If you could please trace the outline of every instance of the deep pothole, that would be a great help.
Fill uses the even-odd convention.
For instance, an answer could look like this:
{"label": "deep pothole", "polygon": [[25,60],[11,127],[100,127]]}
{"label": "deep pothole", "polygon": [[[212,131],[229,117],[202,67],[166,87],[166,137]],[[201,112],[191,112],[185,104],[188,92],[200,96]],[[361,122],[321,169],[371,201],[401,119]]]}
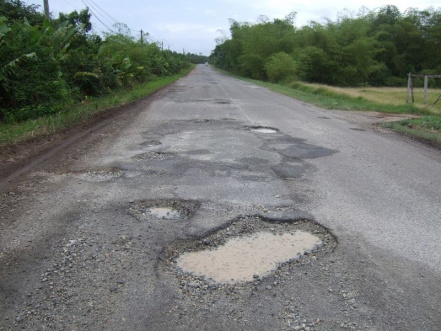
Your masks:
{"label": "deep pothole", "polygon": [[250,127],[250,130],[254,132],[266,134],[273,134],[278,132],[278,129],[273,128],[269,127],[259,126],[252,126],[254,127]]}
{"label": "deep pothole", "polygon": [[134,202],[129,211],[131,215],[141,221],[152,220],[178,220],[187,219],[191,217],[199,207],[200,203],[196,201],[180,200],[149,200],[145,201]]}
{"label": "deep pothole", "polygon": [[245,286],[287,270],[297,264],[307,263],[333,251],[337,243],[332,234],[325,228],[314,222],[307,220],[274,220],[264,219],[259,216],[252,216],[241,218],[203,238],[189,242],[172,245],[164,252],[168,270],[176,275],[180,281],[184,280],[184,284],[190,284],[193,289],[211,288],[219,286],[241,285]]}

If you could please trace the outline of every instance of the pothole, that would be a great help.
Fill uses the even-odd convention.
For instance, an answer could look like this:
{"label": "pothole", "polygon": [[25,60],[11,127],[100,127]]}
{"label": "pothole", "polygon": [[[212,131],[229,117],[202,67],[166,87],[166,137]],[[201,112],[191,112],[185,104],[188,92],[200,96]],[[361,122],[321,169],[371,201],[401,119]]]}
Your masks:
{"label": "pothole", "polygon": [[231,104],[231,100],[221,99],[215,99],[212,101],[216,104]]}
{"label": "pothole", "polygon": [[155,218],[160,219],[177,219],[181,218],[181,212],[171,207],[152,207],[146,209],[146,213],[149,214]]}
{"label": "pothole", "polygon": [[88,181],[95,182],[103,182],[112,180],[124,176],[125,172],[123,170],[116,168],[109,168],[111,169],[93,170],[92,170],[84,172],[80,172],[74,173],[77,175],[81,178]]}
{"label": "pothole", "polygon": [[358,131],[366,131],[366,130],[361,128],[357,128],[353,127],[355,128],[350,128],[351,130]]}
{"label": "pothole", "polygon": [[190,218],[199,207],[200,206],[199,202],[183,200],[148,200],[134,203],[131,207],[129,211],[134,217],[141,221],[152,220],[177,220]]}
{"label": "pothole", "polygon": [[240,217],[227,226],[216,231],[203,238],[190,242],[173,245],[164,252],[168,270],[176,275],[181,283],[187,284],[186,290],[191,291],[204,288],[215,288],[219,286],[246,286],[276,275],[289,274],[289,270],[297,264],[307,263],[322,257],[326,254],[333,251],[337,243],[332,234],[326,229],[313,221],[305,220],[274,220],[264,219],[259,216]]}
{"label": "pothole", "polygon": [[250,127],[250,129],[251,131],[260,133],[269,134],[277,133],[278,131],[277,129],[269,127],[257,126],[253,127]]}
{"label": "pothole", "polygon": [[138,160],[150,160],[154,159],[159,160],[167,160],[176,157],[176,155],[175,153],[163,152],[147,152],[149,153],[145,153],[139,154],[134,156],[133,159]]}
{"label": "pothole", "polygon": [[148,140],[150,141],[146,141],[142,143],[141,142],[141,146],[146,147],[152,147],[156,146],[161,145],[161,142],[160,142],[156,140]]}
{"label": "pothole", "polygon": [[320,238],[308,232],[300,231],[290,232],[273,233],[266,231],[262,231],[251,235],[233,238],[227,241],[224,245],[220,246],[214,250],[208,250],[184,253],[177,260],[177,267],[186,272],[205,277],[212,280],[217,283],[232,283],[252,281],[254,278],[258,278],[266,276],[272,271],[277,269],[278,265],[297,258],[321,244]]}

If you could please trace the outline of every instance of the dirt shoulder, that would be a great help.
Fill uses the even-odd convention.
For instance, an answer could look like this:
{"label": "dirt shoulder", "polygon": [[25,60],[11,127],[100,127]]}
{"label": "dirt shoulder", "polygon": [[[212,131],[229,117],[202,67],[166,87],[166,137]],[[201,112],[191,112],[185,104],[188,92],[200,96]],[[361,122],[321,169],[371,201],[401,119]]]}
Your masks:
{"label": "dirt shoulder", "polygon": [[23,174],[46,162],[53,156],[62,151],[66,152],[80,148],[73,146],[80,142],[84,143],[86,138],[93,134],[97,134],[100,129],[107,128],[109,132],[117,132],[116,127],[121,127],[127,124],[153,100],[161,95],[161,90],[153,95],[149,96],[128,104],[116,107],[110,108],[104,112],[98,114],[88,121],[84,122],[69,129],[33,139],[18,143],[0,147],[0,192],[7,189],[8,185]]}

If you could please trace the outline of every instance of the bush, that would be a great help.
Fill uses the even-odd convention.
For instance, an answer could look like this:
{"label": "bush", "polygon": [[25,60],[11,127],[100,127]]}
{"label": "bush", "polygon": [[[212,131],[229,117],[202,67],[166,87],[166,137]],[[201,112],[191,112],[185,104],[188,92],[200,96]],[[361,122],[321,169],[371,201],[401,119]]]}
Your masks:
{"label": "bush", "polygon": [[286,80],[289,78],[294,78],[296,71],[296,63],[294,59],[289,55],[284,52],[279,52],[269,57],[265,65],[265,71],[269,81],[273,82],[277,82]]}

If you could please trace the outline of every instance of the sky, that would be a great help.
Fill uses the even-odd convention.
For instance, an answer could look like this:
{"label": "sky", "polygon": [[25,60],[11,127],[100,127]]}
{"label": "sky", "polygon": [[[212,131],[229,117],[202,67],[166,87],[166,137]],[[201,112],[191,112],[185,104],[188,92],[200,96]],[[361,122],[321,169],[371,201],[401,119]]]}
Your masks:
{"label": "sky", "polygon": [[[410,7],[422,10],[430,7],[441,8],[439,0],[367,0],[363,1],[351,0],[235,0],[134,0],[49,0],[49,8],[53,16],[57,17],[59,12],[68,13],[75,10],[80,11],[88,6],[94,15],[92,21],[94,32],[99,34],[112,28],[113,24],[117,22],[126,24],[132,31],[132,35],[139,37],[141,29],[149,34],[148,40],[152,42],[160,42],[166,48],[179,52],[209,55],[216,45],[216,38],[229,37],[229,18],[241,22],[256,22],[260,15],[265,15],[270,19],[283,18],[293,11],[297,12],[294,24],[299,28],[313,21],[324,23],[326,18],[335,21],[340,13],[347,11],[355,14],[363,7],[374,10],[388,4],[397,6],[403,12]],[[22,0],[25,4],[39,4],[43,12],[43,0],[32,1]]]}

